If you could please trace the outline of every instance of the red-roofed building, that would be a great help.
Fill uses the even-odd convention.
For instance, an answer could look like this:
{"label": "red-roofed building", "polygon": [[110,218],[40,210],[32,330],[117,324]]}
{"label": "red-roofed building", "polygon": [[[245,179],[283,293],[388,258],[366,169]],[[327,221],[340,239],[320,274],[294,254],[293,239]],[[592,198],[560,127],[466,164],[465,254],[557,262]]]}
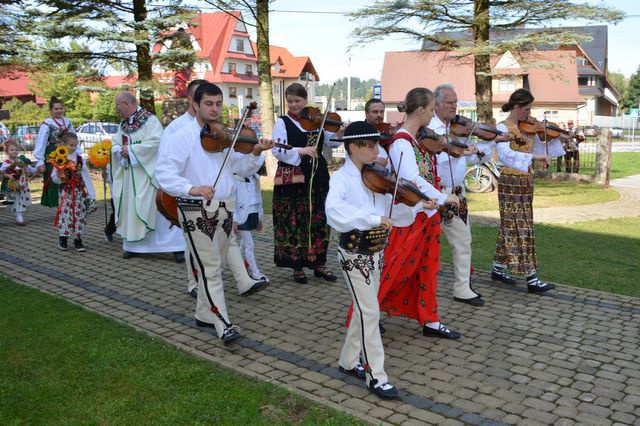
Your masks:
{"label": "red-roofed building", "polygon": [[[511,93],[518,88],[525,88],[531,91],[535,98],[532,115],[542,120],[543,111],[550,111],[548,118],[553,121],[564,122],[570,119],[578,120],[581,124],[587,122],[587,117],[581,117],[580,112],[585,102],[579,91],[576,61],[576,52],[572,50],[510,52],[490,58],[493,75],[493,115],[499,121],[507,115],[499,109],[508,99]],[[404,99],[407,92],[414,87],[425,87],[433,90],[440,84],[454,84],[458,98],[459,110],[475,119],[476,105],[473,56],[459,57],[448,51],[429,51],[427,52],[386,52],[381,79],[382,97],[387,107],[387,121],[393,122],[402,120],[404,114],[399,113],[396,108],[397,103]]]}
{"label": "red-roofed building", "polygon": [[43,98],[35,96],[30,89],[31,81],[26,72],[20,71],[7,71],[2,73],[2,77],[0,77],[0,106],[14,98],[16,98],[23,102],[33,101],[40,105],[47,103]]}

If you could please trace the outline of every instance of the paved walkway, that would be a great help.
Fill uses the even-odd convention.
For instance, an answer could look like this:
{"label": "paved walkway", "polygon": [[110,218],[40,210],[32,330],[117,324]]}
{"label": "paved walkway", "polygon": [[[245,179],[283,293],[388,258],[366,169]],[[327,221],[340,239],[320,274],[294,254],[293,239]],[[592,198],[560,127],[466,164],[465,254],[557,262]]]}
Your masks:
{"label": "paved walkway", "polygon": [[[610,186],[619,192],[620,196],[618,200],[596,205],[567,206],[540,208],[534,209],[534,219],[536,223],[559,224],[568,224],[583,221],[627,217],[640,216],[640,175],[612,180]],[[471,212],[473,223],[494,224],[499,224],[499,211],[494,211]]]}
{"label": "paved walkway", "polygon": [[[440,312],[445,323],[463,332],[461,341],[430,340],[421,336],[419,324],[400,318],[382,317],[387,331],[384,337],[387,373],[402,392],[402,401],[381,401],[367,391],[361,382],[337,372],[337,362],[344,335],[344,322],[350,296],[342,279],[330,284],[311,277],[308,285],[298,285],[290,280],[290,271],[273,268],[271,237],[267,230],[257,236],[257,258],[273,282],[267,290],[247,298],[237,296],[230,285],[226,292],[231,318],[242,327],[243,339],[232,348],[226,348],[206,329],[198,328],[193,321],[194,300],[185,293],[185,267],[174,263],[171,254],[122,260],[120,244],[103,241],[101,212],[90,219],[85,241],[88,253],[61,252],[56,248],[57,234],[52,224],[54,211],[35,205],[27,213],[28,227],[15,226],[8,208],[0,206],[0,273],[24,284],[57,295],[99,313],[131,325],[194,354],[256,378],[272,382],[373,423],[418,424],[640,424],[640,300],[560,285],[552,294],[542,296],[528,295],[523,284],[513,287],[493,283],[487,272],[477,271],[473,282],[489,303],[482,309],[452,302],[451,269],[444,265],[439,288]],[[329,266],[337,272],[333,254]]]}

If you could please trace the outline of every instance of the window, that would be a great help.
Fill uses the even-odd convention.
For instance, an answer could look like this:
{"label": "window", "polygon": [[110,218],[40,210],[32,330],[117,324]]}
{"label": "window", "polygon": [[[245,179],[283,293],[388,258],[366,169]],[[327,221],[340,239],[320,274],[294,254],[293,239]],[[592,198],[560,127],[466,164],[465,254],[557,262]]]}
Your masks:
{"label": "window", "polygon": [[596,77],[594,76],[589,76],[588,79],[588,86],[596,86]]}
{"label": "window", "polygon": [[273,93],[275,94],[279,94],[280,92],[280,88],[279,84],[274,84],[273,87]]}
{"label": "window", "polygon": [[586,86],[588,83],[588,78],[586,77],[578,77],[578,85],[581,86]]}
{"label": "window", "polygon": [[577,56],[576,59],[576,65],[582,67],[586,66],[587,64],[587,59],[581,56]]}
{"label": "window", "polygon": [[499,92],[508,93],[512,92],[516,90],[516,86],[515,79],[511,77],[503,77],[499,79],[499,85],[498,90]]}
{"label": "window", "polygon": [[237,40],[236,38],[236,50],[240,52],[244,52],[244,42],[243,40],[238,38]]}
{"label": "window", "polygon": [[229,87],[229,97],[232,98],[236,98],[237,96],[237,88],[235,87]]}
{"label": "window", "polygon": [[229,62],[229,73],[234,74],[236,73],[236,63],[233,62]]}
{"label": "window", "polygon": [[246,91],[246,98],[253,98],[253,88],[247,88]]}
{"label": "window", "polygon": [[253,72],[252,65],[246,65],[245,67],[245,71],[246,75],[250,75],[249,76],[253,75]]}

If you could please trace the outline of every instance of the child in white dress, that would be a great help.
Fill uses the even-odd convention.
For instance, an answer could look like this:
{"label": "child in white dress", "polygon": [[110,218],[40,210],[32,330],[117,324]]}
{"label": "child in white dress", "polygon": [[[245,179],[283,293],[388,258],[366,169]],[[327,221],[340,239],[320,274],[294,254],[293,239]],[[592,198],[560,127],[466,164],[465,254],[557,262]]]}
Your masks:
{"label": "child in white dress", "polygon": [[16,223],[21,226],[25,224],[23,214],[31,204],[31,196],[27,178],[27,174],[35,174],[36,170],[31,161],[23,155],[20,155],[20,147],[18,143],[12,140],[7,140],[3,146],[8,157],[0,166],[0,173],[2,176],[2,182],[0,191],[6,195],[8,199],[13,201],[12,207],[12,211],[16,216]]}

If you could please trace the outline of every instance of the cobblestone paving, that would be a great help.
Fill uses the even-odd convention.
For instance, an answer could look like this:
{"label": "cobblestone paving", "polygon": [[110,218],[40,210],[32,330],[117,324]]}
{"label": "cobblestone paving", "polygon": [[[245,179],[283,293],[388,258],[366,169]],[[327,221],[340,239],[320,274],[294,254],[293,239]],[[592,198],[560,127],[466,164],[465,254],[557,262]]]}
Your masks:
{"label": "cobblestone paving", "polygon": [[[231,319],[241,327],[244,338],[233,349],[226,348],[206,329],[196,327],[193,320],[194,300],[186,294],[185,266],[175,264],[171,255],[155,255],[122,260],[120,242],[107,243],[102,237],[102,212],[90,218],[85,243],[88,253],[62,252],[56,248],[57,233],[52,224],[55,211],[34,205],[26,214],[28,226],[16,227],[9,209],[0,206],[0,273],[22,283],[59,296],[161,338],[192,353],[251,376],[267,380],[374,423],[415,424],[640,424],[640,300],[560,285],[552,294],[543,296],[528,295],[523,282],[514,287],[494,284],[486,271],[475,271],[474,284],[488,302],[482,309],[452,301],[451,268],[443,265],[440,277],[439,299],[442,322],[462,332],[461,341],[430,340],[422,336],[417,322],[383,315],[387,373],[402,392],[402,401],[381,401],[367,391],[362,383],[337,371],[336,366],[343,339],[345,316],[350,298],[342,279],[334,283],[322,282],[310,275],[307,286],[293,283],[290,271],[273,268],[271,235],[268,227],[256,237],[257,259],[273,284],[265,291],[246,298],[238,296],[231,285],[226,290]],[[333,248],[329,266],[338,273]],[[232,282],[230,274],[225,272],[225,282]]]}

